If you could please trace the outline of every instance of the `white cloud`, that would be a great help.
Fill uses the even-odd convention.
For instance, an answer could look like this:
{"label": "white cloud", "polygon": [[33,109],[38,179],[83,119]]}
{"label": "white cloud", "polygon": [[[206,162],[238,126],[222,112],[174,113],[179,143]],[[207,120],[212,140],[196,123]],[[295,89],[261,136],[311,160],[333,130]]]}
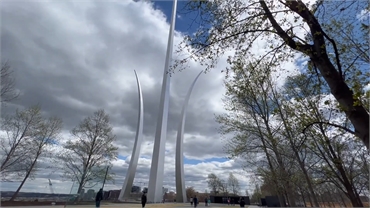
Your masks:
{"label": "white cloud", "polygon": [[[117,189],[121,188],[131,154],[135,136],[137,117],[137,88],[133,70],[137,70],[144,93],[144,138],[135,183],[147,183],[150,168],[160,91],[169,26],[166,22],[166,17],[161,11],[153,9],[153,4],[142,1],[98,2],[64,2],[28,2],[24,4],[4,2],[1,9],[3,22],[1,26],[3,40],[2,51],[2,59],[8,59],[16,70],[20,85],[18,86],[23,95],[13,106],[27,106],[40,102],[48,115],[58,115],[67,123],[63,135],[64,140],[70,137],[68,131],[82,119],[98,108],[104,108],[111,115],[114,132],[117,136],[117,145],[120,155],[128,159],[114,161],[113,170],[116,174],[116,184],[107,183],[107,189]],[[189,105],[184,138],[184,154],[189,159],[204,160],[199,164],[185,164],[186,186],[194,186],[197,191],[207,190],[206,178],[209,173],[214,173],[226,180],[229,172],[234,172],[241,181],[242,188],[251,187],[250,177],[245,177],[239,161],[229,160],[225,162],[209,161],[207,159],[226,156],[222,151],[223,144],[217,132],[217,126],[212,115],[225,112],[221,100],[224,94],[223,81],[224,74],[220,73],[227,65],[225,60],[227,55],[233,55],[231,50],[219,62],[217,69],[201,76],[193,91]],[[183,99],[196,74],[204,68],[192,61],[188,70],[172,74],[169,127],[166,148],[165,180],[164,185],[173,190],[175,165],[174,156],[176,132]],[[35,180],[28,180],[21,191],[47,190],[47,178],[52,177],[53,185],[56,193],[69,193],[72,183],[64,181],[60,178],[60,172],[52,173],[39,173]],[[260,38],[253,47],[253,53],[261,55],[265,52],[266,40]],[[287,72],[297,73],[295,63],[288,62],[281,65]],[[18,183],[2,183],[2,190],[14,190]],[[179,45],[183,37],[178,30],[175,34],[175,45]],[[304,29],[297,32],[303,37]],[[179,14],[178,19],[184,19]],[[280,83],[284,80],[283,74]]]}
{"label": "white cloud", "polygon": [[[153,9],[152,4],[141,2],[72,2],[65,1],[61,2],[28,2],[24,4],[6,2],[1,9],[3,22],[1,26],[2,40],[8,44],[2,44],[2,59],[9,59],[11,66],[16,70],[17,86],[22,92],[22,96],[9,107],[2,109],[7,113],[12,113],[15,107],[25,107],[39,103],[47,115],[59,115],[65,123],[61,144],[71,138],[68,132],[84,118],[90,115],[98,108],[103,108],[110,114],[114,132],[117,136],[117,145],[120,155],[128,159],[114,161],[113,170],[116,174],[116,182],[107,184],[107,189],[119,189],[123,183],[134,143],[137,119],[137,88],[133,70],[137,70],[143,90],[145,114],[143,143],[135,180],[135,184],[148,182],[160,91],[169,26],[163,13]],[[217,125],[214,120],[214,113],[223,112],[221,98],[224,91],[222,83],[223,75],[218,70],[202,75],[194,88],[189,105],[187,120],[185,126],[185,155],[190,158],[201,160],[225,156],[222,152],[222,143],[216,131]],[[191,69],[183,72],[176,72],[171,79],[171,93],[169,125],[166,149],[165,178],[164,185],[174,191],[175,164],[174,155],[176,132],[183,100],[188,89],[195,76],[203,68],[195,63],[191,63]],[[207,162],[185,165],[186,186],[193,186],[200,191],[204,191],[207,187],[205,180],[208,174],[213,172],[223,177],[224,171],[236,172],[241,171],[241,167],[233,161],[219,162]],[[51,178],[55,193],[70,193],[72,182],[63,180],[60,176],[63,171],[41,169],[34,180],[28,179],[21,191],[32,191],[49,192],[47,178]],[[2,190],[15,190],[20,182],[2,183]],[[175,32],[175,45],[180,43],[183,37],[180,32]],[[225,68],[226,64],[221,61],[220,69]],[[242,184],[247,185],[249,179],[243,179]],[[55,146],[56,151],[62,146]],[[72,192],[77,190],[76,184]]]}

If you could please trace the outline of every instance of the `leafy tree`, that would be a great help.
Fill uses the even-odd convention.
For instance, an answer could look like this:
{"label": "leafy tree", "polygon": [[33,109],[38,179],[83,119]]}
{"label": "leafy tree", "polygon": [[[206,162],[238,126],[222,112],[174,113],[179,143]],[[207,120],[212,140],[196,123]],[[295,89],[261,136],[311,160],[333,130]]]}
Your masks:
{"label": "leafy tree", "polygon": [[62,120],[56,117],[44,118],[41,114],[41,110],[39,106],[35,106],[22,111],[17,110],[14,116],[6,117],[3,122],[3,129],[7,134],[7,138],[3,140],[2,138],[1,146],[5,153],[1,167],[3,173],[12,174],[17,173],[18,177],[23,177],[21,183],[9,201],[14,201],[27,179],[30,178],[37,167],[37,163],[41,157],[49,157],[54,154],[47,150],[53,145],[57,143],[59,138],[58,136],[62,127]]}
{"label": "leafy tree", "polygon": [[3,103],[11,101],[15,99],[19,96],[19,92],[15,89],[15,80],[13,76],[13,72],[14,72],[7,62],[6,62],[2,64],[0,73],[1,75],[1,89],[0,98],[2,105]]}
{"label": "leafy tree", "polygon": [[238,195],[240,190],[240,187],[238,179],[232,174],[234,173],[229,173],[228,184],[231,189],[231,190],[234,195]]}
{"label": "leafy tree", "polygon": [[267,168],[260,168],[259,174],[263,175],[266,173],[271,174],[271,181],[279,194],[281,200],[286,191],[293,207],[294,205],[294,198],[292,194],[293,188],[289,176],[289,168],[292,163],[284,161],[292,159],[288,157],[284,157],[283,153],[287,152],[287,146],[280,144],[286,139],[280,135],[281,131],[281,125],[275,125],[272,115],[276,105],[270,98],[273,89],[272,85],[267,82],[270,78],[270,74],[262,74],[253,69],[253,65],[244,60],[240,59],[233,67],[235,74],[225,82],[226,90],[225,106],[228,113],[218,116],[217,120],[221,125],[220,130],[222,134],[229,135],[233,132],[234,136],[227,141],[226,148],[227,152],[233,157],[245,157],[247,162],[254,160],[254,158],[264,159],[264,164]]}
{"label": "leafy tree", "polygon": [[[362,73],[362,69],[355,66],[361,60],[368,60],[369,46],[368,41],[353,44],[356,48],[350,49],[344,44],[346,39],[335,33],[339,30],[346,32],[347,37],[351,37],[346,31],[353,22],[348,19],[336,24],[336,30],[329,30],[333,23],[327,21],[327,14],[331,15],[330,20],[344,16],[353,16],[369,5],[360,1],[348,3],[341,1],[319,1],[312,5],[306,4],[299,0],[285,1],[276,1],[254,0],[250,1],[238,0],[217,0],[211,1],[193,0],[188,3],[188,9],[199,13],[202,27],[198,29],[195,35],[188,35],[184,40],[179,52],[187,51],[190,55],[186,58],[179,60],[173,65],[174,69],[192,59],[199,62],[206,67],[206,71],[215,67],[219,58],[231,49],[235,51],[234,55],[228,57],[229,64],[234,65],[239,59],[247,58],[254,61],[256,66],[263,62],[271,66],[280,64],[286,61],[294,61],[298,54],[308,59],[312,70],[319,76],[323,78],[326,84],[355,129],[354,134],[362,140],[365,146],[369,149],[369,114],[361,98],[363,94],[362,86],[369,82]],[[252,53],[260,40],[266,40],[266,46],[260,49],[261,53]],[[362,76],[352,83],[350,77]],[[331,4],[337,4],[331,9],[324,8]],[[351,32],[355,33],[360,30],[352,27]],[[367,35],[357,39],[365,40]],[[227,74],[234,72],[227,68]],[[368,69],[369,62],[364,62]],[[362,43],[366,47],[359,47]]]}
{"label": "leafy tree", "polygon": [[[68,140],[64,146],[65,152],[60,157],[64,165],[64,177],[69,178],[78,182],[78,193],[81,193],[82,188],[86,187],[87,183],[96,183],[102,181],[104,178],[106,170],[106,162],[110,165],[110,161],[116,159],[118,154],[117,149],[113,144],[115,140],[115,136],[113,135],[112,128],[109,122],[109,116],[102,110],[97,110],[93,115],[86,118],[76,127],[71,132],[73,139]],[[107,180],[112,180],[112,173],[107,174]]]}

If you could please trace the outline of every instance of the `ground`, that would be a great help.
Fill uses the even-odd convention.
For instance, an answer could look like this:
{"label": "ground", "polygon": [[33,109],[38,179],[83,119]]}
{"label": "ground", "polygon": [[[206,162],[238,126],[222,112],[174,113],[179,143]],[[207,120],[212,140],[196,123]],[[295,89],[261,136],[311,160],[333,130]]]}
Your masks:
{"label": "ground", "polygon": [[[147,203],[146,208],[188,208],[193,207],[189,204],[185,204],[181,203],[182,204],[170,203],[166,203],[164,204],[148,204]],[[119,208],[117,207],[124,208],[140,208],[142,204],[127,204],[121,203],[117,204],[111,203],[106,203],[101,205],[101,208]],[[65,206],[61,205],[57,205],[55,206],[10,206],[13,208],[41,208],[39,207],[46,208],[62,208]],[[66,208],[83,208],[94,207],[93,205],[67,205]],[[211,204],[210,208],[214,208],[227,207],[227,205]],[[204,204],[199,204],[198,208],[199,207],[205,207]],[[256,206],[249,206],[249,208],[259,208]],[[239,207],[236,204],[235,207]]]}

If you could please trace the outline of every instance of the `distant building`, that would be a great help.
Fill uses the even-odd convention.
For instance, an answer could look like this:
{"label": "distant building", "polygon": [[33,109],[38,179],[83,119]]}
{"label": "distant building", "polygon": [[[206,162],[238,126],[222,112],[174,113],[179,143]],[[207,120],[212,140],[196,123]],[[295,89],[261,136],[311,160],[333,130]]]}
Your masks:
{"label": "distant building", "polygon": [[141,187],[139,186],[132,186],[131,191],[133,193],[140,193],[141,191]]}
{"label": "distant building", "polygon": [[108,199],[111,200],[117,200],[119,196],[121,190],[110,190],[109,193]]}
{"label": "distant building", "polygon": [[103,191],[103,200],[107,200],[109,197],[110,191]]}
{"label": "distant building", "polygon": [[85,200],[90,201],[94,200],[95,196],[95,190],[93,189],[89,189],[85,195],[86,196]]}

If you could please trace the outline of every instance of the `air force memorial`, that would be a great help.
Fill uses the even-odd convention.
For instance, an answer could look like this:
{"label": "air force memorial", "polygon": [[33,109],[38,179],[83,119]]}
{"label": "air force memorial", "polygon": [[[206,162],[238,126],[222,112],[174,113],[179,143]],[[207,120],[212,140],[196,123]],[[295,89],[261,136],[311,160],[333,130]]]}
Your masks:
{"label": "air force memorial", "polygon": [[[168,112],[169,107],[170,79],[169,69],[172,57],[173,47],[174,28],[175,24],[176,16],[177,0],[174,0],[173,4],[168,41],[163,78],[157,124],[155,136],[149,180],[147,198],[148,203],[157,203],[162,202],[163,196],[163,182],[164,168],[165,146],[167,130]],[[143,114],[144,112],[142,91],[138,75],[135,70],[138,91],[139,105],[138,120],[135,141],[127,173],[118,200],[123,201],[129,198],[134,179],[140,153],[143,133]],[[186,95],[182,109],[177,135],[176,148],[176,166],[175,170],[176,176],[176,202],[187,202],[185,188],[183,154],[183,142],[184,128],[186,116],[186,111],[192,90],[197,80],[202,72],[200,72],[191,85]]]}

